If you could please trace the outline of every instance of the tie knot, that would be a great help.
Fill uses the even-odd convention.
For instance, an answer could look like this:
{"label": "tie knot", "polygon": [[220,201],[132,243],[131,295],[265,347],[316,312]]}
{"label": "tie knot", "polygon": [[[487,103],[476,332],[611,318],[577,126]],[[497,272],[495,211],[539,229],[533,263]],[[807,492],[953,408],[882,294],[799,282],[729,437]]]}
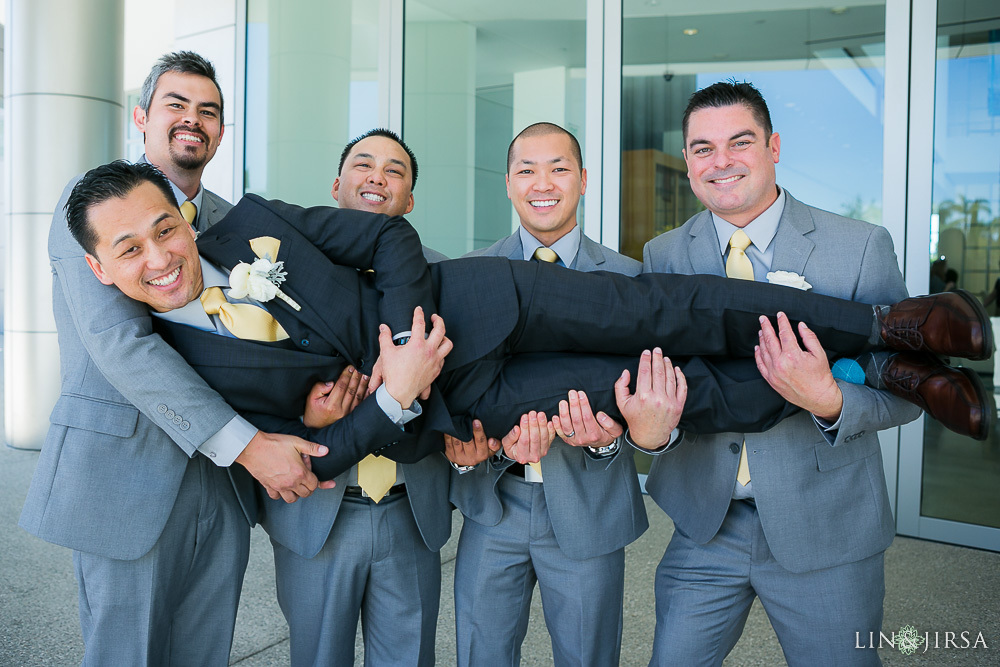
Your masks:
{"label": "tie knot", "polygon": [[733,234],[729,242],[730,247],[741,251],[745,251],[747,247],[752,243],[748,236],[742,229],[738,229]]}
{"label": "tie knot", "polygon": [[209,287],[203,293],[200,298],[202,304],[205,311],[208,315],[215,315],[219,314],[221,306],[227,303],[224,293],[220,287]]}
{"label": "tie knot", "polygon": [[193,224],[197,214],[197,208],[195,204],[189,200],[181,203],[180,210],[182,216],[189,224]]}
{"label": "tie knot", "polygon": [[559,258],[556,252],[544,246],[540,246],[533,252],[533,258],[543,262],[552,263],[557,262]]}

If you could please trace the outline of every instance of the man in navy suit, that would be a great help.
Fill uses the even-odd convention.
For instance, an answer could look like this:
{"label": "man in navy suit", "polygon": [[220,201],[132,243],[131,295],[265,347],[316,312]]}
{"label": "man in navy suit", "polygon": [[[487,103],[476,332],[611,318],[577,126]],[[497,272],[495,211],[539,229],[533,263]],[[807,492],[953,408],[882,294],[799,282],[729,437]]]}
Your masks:
{"label": "man in navy suit", "polygon": [[[145,166],[114,163],[92,170],[69,199],[69,229],[92,250],[86,259],[101,281],[166,312],[194,300],[193,286],[202,284],[201,258],[226,270],[256,259],[254,244],[273,243],[266,257],[290,269],[280,287],[289,299],[267,299],[267,309],[287,335],[279,345],[263,345],[156,318],[162,334],[203,377],[257,424],[292,423],[316,442],[336,445],[312,465],[330,475],[339,474],[364,457],[379,440],[353,431],[367,401],[346,418],[317,432],[306,430],[298,420],[312,383],[337,376],[348,363],[369,374],[380,355],[396,356],[395,346],[385,350],[384,336],[406,348],[402,335],[414,319],[413,305],[435,314],[434,329],[449,320],[448,337],[455,342],[426,401],[416,434],[422,442],[439,432],[471,437],[471,413],[482,419],[488,433],[504,433],[531,405],[551,408],[574,387],[584,387],[600,406],[615,407],[615,381],[650,341],[669,341],[675,353],[752,356],[761,312],[785,311],[794,319],[808,319],[829,348],[844,355],[890,343],[910,345],[916,333],[931,348],[968,357],[985,355],[991,341],[986,315],[955,293],[909,300],[881,309],[774,286],[707,277],[643,276],[574,272],[547,263],[513,262],[505,258],[477,257],[426,265],[416,232],[402,219],[323,207],[305,209],[248,194],[220,224],[176,250],[154,252],[178,231],[169,201],[134,215],[135,220],[88,214],[101,203],[139,199],[139,191],[156,191],[159,174]],[[751,432],[779,422],[791,409],[759,376],[734,378],[691,360],[686,368],[689,407],[679,423],[695,434],[735,425]],[[150,265],[147,278],[125,271],[133,254],[117,255],[112,249],[132,238],[145,242],[133,250]],[[439,436],[429,445],[395,447],[392,458],[405,464],[441,447]],[[756,397],[753,409],[730,400],[740,395]],[[939,397],[950,405],[959,386]],[[155,213],[147,227],[128,228]],[[609,324],[628,320],[635,332]],[[609,346],[628,356],[603,354]],[[912,329],[907,337],[895,335],[906,326]],[[978,398],[981,385],[966,388]],[[264,393],[262,385],[282,389]],[[160,263],[170,270],[155,274]],[[163,226],[162,236],[148,237]],[[250,371],[258,382],[246,381]],[[122,225],[122,236],[111,236]]]}

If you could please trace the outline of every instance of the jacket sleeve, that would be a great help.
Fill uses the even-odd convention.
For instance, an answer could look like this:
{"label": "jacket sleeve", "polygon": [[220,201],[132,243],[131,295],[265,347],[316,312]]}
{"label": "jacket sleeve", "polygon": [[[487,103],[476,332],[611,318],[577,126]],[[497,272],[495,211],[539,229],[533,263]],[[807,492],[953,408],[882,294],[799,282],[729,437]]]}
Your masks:
{"label": "jacket sleeve", "polygon": [[[838,381],[844,400],[839,427],[833,445],[838,446],[864,443],[862,438],[853,437],[864,432],[871,433],[905,424],[917,418],[921,414],[918,407],[885,391],[877,390],[870,387]],[[907,297],[907,291],[899,269],[891,237],[884,227],[874,227],[867,240],[863,255],[856,290],[852,300],[872,304],[891,304]]]}
{"label": "jacket sleeve", "polygon": [[[186,454],[193,456],[199,446],[226,425],[237,413],[193,371],[183,359],[152,330],[151,318],[145,305],[126,297],[116,287],[101,285],[84,260],[85,253],[69,232],[63,207],[75,180],[65,190],[56,208],[49,236],[49,253],[53,274],[53,289],[62,291],[76,332],[94,363],[112,386],[173,439]],[[182,423],[175,422],[174,415],[183,415]]]}
{"label": "jacket sleeve", "polygon": [[422,306],[429,326],[430,314],[437,312],[429,270],[417,232],[404,218],[330,207],[303,208],[278,201],[266,201],[249,194],[236,208],[245,211],[253,204],[277,215],[303,235],[334,263],[362,270],[374,270],[374,287],[381,293],[379,309],[381,321],[387,324],[394,334],[411,329],[413,312],[416,306]]}

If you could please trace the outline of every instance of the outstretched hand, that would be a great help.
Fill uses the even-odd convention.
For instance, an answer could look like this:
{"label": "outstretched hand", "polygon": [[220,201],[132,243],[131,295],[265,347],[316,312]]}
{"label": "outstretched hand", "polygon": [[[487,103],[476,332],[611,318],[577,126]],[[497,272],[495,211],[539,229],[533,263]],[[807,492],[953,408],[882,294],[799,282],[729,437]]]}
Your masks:
{"label": "outstretched hand", "polygon": [[350,414],[367,394],[367,390],[369,378],[351,366],[347,366],[341,373],[336,382],[321,382],[314,385],[307,397],[302,422],[309,428],[321,428],[329,425]]}
{"label": "outstretched hand", "polygon": [[501,441],[506,456],[522,464],[537,463],[546,455],[555,436],[555,430],[553,424],[548,421],[544,412],[531,411],[521,417],[519,425],[515,425],[512,429]]}
{"label": "outstretched hand", "polygon": [[446,457],[455,465],[465,467],[478,465],[500,450],[502,444],[495,438],[487,438],[480,420],[473,420],[473,439],[466,443],[448,434],[444,434],[445,452]]}
{"label": "outstretched hand", "polygon": [[432,327],[430,333],[425,336],[425,321],[422,308],[418,306],[414,311],[410,339],[405,345],[394,345],[389,327],[382,323],[379,336],[380,356],[376,366],[380,366],[381,374],[387,391],[403,408],[408,408],[417,397],[425,398],[429,395],[431,383],[436,379],[443,367],[446,356],[454,346],[445,334],[444,320],[436,314],[431,317]]}
{"label": "outstretched hand", "polygon": [[572,390],[568,394],[567,400],[559,401],[559,414],[552,419],[556,434],[567,444],[572,446],[597,448],[608,446],[623,434],[623,428],[617,422],[602,411],[595,415],[585,392]]}
{"label": "outstretched hand", "polygon": [[833,422],[839,419],[843,404],[843,395],[832,374],[827,356],[815,333],[804,323],[800,322],[798,328],[805,350],[800,346],[787,316],[779,311],[777,315],[778,329],[777,335],[767,317],[761,317],[760,343],[755,349],[755,360],[762,376],[785,400],[810,412],[822,419]]}
{"label": "outstretched hand", "polygon": [[656,450],[669,443],[671,434],[678,424],[683,410],[687,395],[686,379],[681,369],[673,366],[668,358],[663,356],[661,349],[657,347],[651,353],[648,349],[642,353],[637,373],[635,395],[629,392],[630,373],[626,369],[615,385],[616,401],[622,414],[628,423],[630,440],[639,447],[649,450]]}
{"label": "outstretched hand", "polygon": [[260,482],[272,499],[282,498],[288,503],[294,503],[297,499],[308,497],[317,488],[328,489],[336,485],[332,479],[320,484],[312,472],[308,457],[317,456],[325,456],[328,452],[328,448],[291,435],[273,434],[258,431],[235,461],[248,470],[252,476]]}

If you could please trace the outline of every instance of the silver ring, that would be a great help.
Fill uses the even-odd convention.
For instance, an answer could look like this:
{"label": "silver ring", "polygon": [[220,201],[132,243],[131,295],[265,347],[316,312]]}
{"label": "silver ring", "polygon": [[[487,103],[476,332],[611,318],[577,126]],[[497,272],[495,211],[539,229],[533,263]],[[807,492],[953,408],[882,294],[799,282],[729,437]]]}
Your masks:
{"label": "silver ring", "polygon": [[575,436],[575,430],[571,432],[566,434],[565,435],[566,438],[571,438]]}

